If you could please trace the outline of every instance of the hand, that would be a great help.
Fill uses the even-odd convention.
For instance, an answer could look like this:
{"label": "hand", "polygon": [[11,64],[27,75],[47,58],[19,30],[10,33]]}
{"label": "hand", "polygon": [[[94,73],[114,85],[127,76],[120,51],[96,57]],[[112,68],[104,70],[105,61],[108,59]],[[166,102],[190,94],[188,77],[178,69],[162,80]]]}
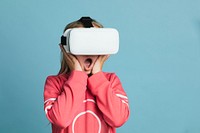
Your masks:
{"label": "hand", "polygon": [[92,70],[92,74],[94,74],[98,72],[102,71],[102,69],[104,62],[108,59],[110,55],[100,55],[97,59],[94,65]]}
{"label": "hand", "polygon": [[75,70],[82,71],[82,69],[79,62],[74,55],[71,54],[66,52],[63,46],[63,45],[60,44],[60,47],[63,54],[63,57],[67,64],[70,70],[71,71]]}

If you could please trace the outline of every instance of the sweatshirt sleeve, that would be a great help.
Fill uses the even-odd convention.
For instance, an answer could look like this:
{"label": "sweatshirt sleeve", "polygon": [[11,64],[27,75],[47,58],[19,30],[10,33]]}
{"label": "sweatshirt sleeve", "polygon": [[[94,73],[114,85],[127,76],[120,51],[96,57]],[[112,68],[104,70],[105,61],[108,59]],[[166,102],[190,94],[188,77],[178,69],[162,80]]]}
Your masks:
{"label": "sweatshirt sleeve", "polygon": [[88,77],[84,72],[78,71],[72,71],[68,79],[68,80],[63,83],[54,77],[51,76],[47,77],[46,82],[44,88],[44,107],[46,115],[49,121],[54,124],[62,128],[64,128],[68,126],[72,121],[74,117],[76,112],[79,108],[80,105],[84,99],[86,89],[87,81],[87,77]]}
{"label": "sweatshirt sleeve", "polygon": [[103,115],[104,120],[111,126],[114,127],[119,127],[123,125],[127,120],[129,116],[129,111],[128,98],[124,90],[123,89],[119,79],[115,74],[110,74],[112,75],[108,78],[107,79],[103,72],[99,72],[95,74],[88,78],[88,87],[91,91],[96,97],[97,104]]}

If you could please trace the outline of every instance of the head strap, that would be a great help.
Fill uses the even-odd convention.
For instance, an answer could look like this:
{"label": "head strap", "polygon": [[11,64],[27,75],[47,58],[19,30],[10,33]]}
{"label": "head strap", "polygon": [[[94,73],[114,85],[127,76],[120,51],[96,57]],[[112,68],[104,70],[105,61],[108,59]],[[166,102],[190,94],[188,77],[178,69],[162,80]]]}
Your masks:
{"label": "head strap", "polygon": [[78,20],[78,21],[82,23],[85,28],[88,28],[93,27],[92,22],[94,20],[89,17],[83,17]]}

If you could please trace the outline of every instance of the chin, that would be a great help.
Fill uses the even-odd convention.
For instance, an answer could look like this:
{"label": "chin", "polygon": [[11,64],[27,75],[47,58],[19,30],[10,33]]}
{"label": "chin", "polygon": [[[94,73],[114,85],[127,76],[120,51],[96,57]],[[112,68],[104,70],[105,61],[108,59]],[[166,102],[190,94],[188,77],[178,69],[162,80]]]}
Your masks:
{"label": "chin", "polygon": [[91,73],[91,71],[85,71],[86,74],[90,75]]}

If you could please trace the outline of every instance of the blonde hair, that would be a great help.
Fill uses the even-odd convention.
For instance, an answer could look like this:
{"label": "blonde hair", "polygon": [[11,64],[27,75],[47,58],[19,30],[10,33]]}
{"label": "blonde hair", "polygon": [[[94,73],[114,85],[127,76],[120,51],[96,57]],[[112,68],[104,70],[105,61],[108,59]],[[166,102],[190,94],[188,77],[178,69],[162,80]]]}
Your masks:
{"label": "blonde hair", "polygon": [[[69,69],[67,63],[64,58],[63,55],[62,50],[61,53],[61,65],[58,75],[61,74],[65,74],[71,71]],[[82,23],[79,21],[76,21],[72,22],[67,25],[66,26],[64,29],[63,33],[68,29],[73,28],[77,28],[84,27]],[[103,25],[98,22],[97,21],[93,19],[92,24],[94,27],[103,28]]]}

